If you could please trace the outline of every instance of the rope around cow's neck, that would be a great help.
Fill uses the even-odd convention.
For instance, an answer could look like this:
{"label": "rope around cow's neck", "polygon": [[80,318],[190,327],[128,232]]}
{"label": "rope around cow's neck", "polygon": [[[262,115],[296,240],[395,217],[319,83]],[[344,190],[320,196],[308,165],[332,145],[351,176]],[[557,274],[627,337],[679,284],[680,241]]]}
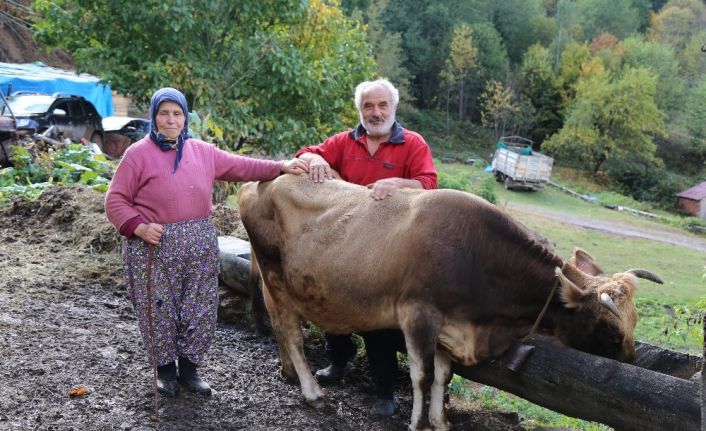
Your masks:
{"label": "rope around cow's neck", "polygon": [[534,323],[529,332],[522,340],[523,342],[529,340],[535,333],[550,304],[559,284],[558,279],[552,288],[548,297],[542,309]]}

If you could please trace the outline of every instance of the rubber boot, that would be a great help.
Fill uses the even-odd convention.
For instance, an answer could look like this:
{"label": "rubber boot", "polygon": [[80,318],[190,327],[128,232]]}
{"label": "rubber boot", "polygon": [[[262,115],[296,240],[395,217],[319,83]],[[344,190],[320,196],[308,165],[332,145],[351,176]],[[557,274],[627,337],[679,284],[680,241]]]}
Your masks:
{"label": "rubber boot", "polygon": [[179,356],[178,361],[179,366],[178,375],[178,380],[180,384],[190,391],[206,396],[210,396],[212,391],[210,387],[206,382],[202,380],[197,371],[197,365],[185,357]]}

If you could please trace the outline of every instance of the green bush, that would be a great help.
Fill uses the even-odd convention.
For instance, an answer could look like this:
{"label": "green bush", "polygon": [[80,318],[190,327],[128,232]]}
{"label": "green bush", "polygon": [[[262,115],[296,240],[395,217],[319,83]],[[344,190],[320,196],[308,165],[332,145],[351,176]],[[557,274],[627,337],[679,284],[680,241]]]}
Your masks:
{"label": "green bush", "polygon": [[467,188],[469,184],[469,176],[464,174],[451,174],[443,172],[438,172],[438,188],[443,189],[451,189],[463,191],[467,191]]}

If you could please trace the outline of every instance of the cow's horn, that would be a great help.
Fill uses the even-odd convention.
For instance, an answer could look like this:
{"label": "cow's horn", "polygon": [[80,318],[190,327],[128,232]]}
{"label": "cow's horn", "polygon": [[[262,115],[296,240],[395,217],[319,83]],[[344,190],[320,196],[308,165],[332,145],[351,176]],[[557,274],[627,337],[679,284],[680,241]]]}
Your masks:
{"label": "cow's horn", "polygon": [[622,318],[618,309],[616,305],[610,296],[605,292],[604,292],[600,294],[600,300],[601,304],[608,308],[615,316],[622,320]]}
{"label": "cow's horn", "polygon": [[663,280],[655,274],[649,271],[642,269],[631,269],[625,272],[630,273],[637,277],[649,280],[659,284],[664,284]]}

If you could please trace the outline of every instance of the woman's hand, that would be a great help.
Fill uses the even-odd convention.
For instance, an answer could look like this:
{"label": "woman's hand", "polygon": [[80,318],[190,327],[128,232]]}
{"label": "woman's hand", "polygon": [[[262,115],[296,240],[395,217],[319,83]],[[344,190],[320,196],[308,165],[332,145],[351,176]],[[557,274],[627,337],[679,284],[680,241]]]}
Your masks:
{"label": "woman's hand", "polygon": [[137,226],[133,233],[142,239],[149,244],[156,245],[158,244],[164,231],[164,229],[162,225],[155,223],[151,223],[147,224],[143,223]]}
{"label": "woman's hand", "polygon": [[294,158],[283,163],[281,170],[282,173],[293,174],[300,174],[308,171],[308,165],[303,159]]}

